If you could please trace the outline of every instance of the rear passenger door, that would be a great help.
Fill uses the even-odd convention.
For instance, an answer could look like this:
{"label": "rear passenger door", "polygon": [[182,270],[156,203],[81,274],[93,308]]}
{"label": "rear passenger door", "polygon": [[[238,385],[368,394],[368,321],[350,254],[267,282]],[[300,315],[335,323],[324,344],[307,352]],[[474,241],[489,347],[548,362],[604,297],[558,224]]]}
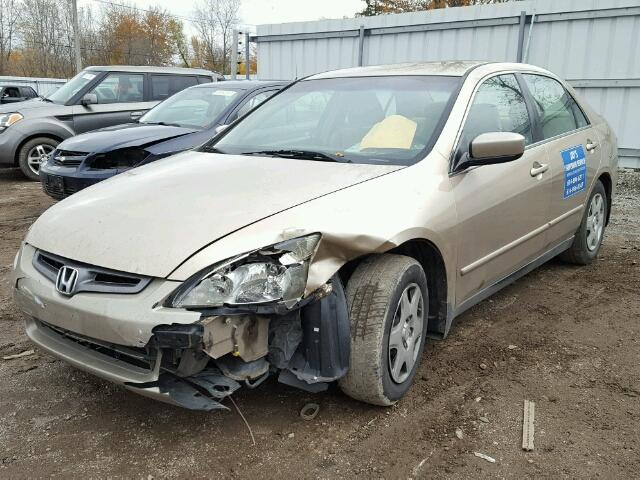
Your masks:
{"label": "rear passenger door", "polygon": [[525,136],[525,150],[522,157],[510,162],[474,167],[453,175],[450,180],[454,195],[459,222],[458,233],[458,266],[456,288],[457,303],[461,304],[530,262],[539,256],[544,247],[544,226],[547,221],[551,182],[545,146],[533,144],[535,138],[530,107],[526,102],[521,86],[513,73],[495,75],[483,81],[476,90],[463,127],[455,156],[455,162],[467,155],[470,142],[479,134],[493,132],[514,132]]}
{"label": "rear passenger door", "polygon": [[[129,123],[138,118],[147,110],[154,106],[156,102],[150,103],[145,101],[144,74],[140,73],[118,72],[110,72],[95,86],[88,92],[97,96],[98,103],[85,106],[79,104],[73,106],[74,127],[76,134],[123,123]],[[142,112],[136,117],[137,112]]]}
{"label": "rear passenger door", "polygon": [[551,225],[546,235],[549,246],[553,246],[571,237],[578,230],[582,217],[583,207],[588,197],[589,191],[600,162],[599,138],[586,117],[574,99],[559,81],[550,77],[534,74],[523,74],[524,83],[528,90],[537,115],[541,139],[547,151],[551,169],[552,181],[549,210],[549,220]]}

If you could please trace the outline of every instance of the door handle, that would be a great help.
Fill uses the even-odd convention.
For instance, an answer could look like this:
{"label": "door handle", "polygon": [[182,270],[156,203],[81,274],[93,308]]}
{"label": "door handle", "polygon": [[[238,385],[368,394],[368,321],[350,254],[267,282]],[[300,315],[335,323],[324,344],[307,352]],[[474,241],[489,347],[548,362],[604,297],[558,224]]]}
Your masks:
{"label": "door handle", "polygon": [[598,144],[591,141],[592,140],[587,139],[586,148],[587,151],[590,152],[594,150],[598,147]]}
{"label": "door handle", "polygon": [[532,167],[530,171],[530,176],[535,177],[547,171],[549,167],[548,164],[541,164],[536,161],[537,162],[534,162]]}

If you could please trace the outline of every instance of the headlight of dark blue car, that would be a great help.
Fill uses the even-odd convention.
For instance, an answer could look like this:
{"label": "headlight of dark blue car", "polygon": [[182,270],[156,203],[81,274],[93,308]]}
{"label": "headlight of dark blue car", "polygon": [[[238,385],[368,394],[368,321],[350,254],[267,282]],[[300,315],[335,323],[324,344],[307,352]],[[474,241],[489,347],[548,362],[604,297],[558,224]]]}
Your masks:
{"label": "headlight of dark blue car", "polygon": [[89,168],[99,170],[104,170],[126,168],[131,168],[136,166],[146,159],[149,154],[147,151],[139,148],[127,148],[102,154],[98,154],[88,161]]}

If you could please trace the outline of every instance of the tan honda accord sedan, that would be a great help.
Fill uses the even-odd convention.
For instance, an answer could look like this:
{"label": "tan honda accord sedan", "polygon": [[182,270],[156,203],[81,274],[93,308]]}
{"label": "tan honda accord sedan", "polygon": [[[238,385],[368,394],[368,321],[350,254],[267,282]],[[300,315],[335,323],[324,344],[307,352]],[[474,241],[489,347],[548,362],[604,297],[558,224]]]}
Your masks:
{"label": "tan honda accord sedan", "polygon": [[318,74],[294,83],[228,127],[203,147],[127,172],[85,190],[51,207],[33,224],[17,256],[13,278],[15,300],[25,314],[27,335],[41,348],[80,368],[141,394],[189,408],[207,410],[226,408],[219,402],[242,385],[253,389],[270,376],[285,384],[317,393],[335,381],[351,397],[377,405],[392,405],[408,391],[419,366],[426,338],[444,339],[460,313],[558,254],[570,263],[587,264],[596,259],[608,220],[617,173],[617,141],[609,126],[552,73],[527,64],[446,62],[367,67]]}

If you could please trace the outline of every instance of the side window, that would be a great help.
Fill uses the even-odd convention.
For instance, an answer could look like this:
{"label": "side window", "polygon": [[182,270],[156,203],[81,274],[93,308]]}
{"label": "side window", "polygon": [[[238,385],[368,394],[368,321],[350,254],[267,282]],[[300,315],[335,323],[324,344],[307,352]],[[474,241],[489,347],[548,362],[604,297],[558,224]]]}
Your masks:
{"label": "side window", "polygon": [[7,87],[2,95],[8,97],[17,98],[21,97],[19,90],[15,87]]}
{"label": "side window", "polygon": [[234,117],[238,118],[244,115],[252,109],[262,103],[275,93],[275,91],[268,91],[266,92],[262,92],[257,94],[252,97],[241,106]]}
{"label": "side window", "polygon": [[203,83],[210,83],[213,81],[211,77],[205,76],[198,76],[198,83],[202,84]]}
{"label": "side window", "polygon": [[23,87],[21,88],[22,96],[28,98],[33,98],[37,96],[34,90],[30,87]]}
{"label": "side window", "polygon": [[574,100],[559,82],[551,78],[543,76],[530,74],[524,74],[523,76],[534,100],[537,112],[540,118],[543,138],[548,139],[582,127],[589,124],[583,113]]}
{"label": "side window", "polygon": [[198,84],[197,78],[194,76],[184,76],[172,76],[171,78],[170,95],[172,95],[187,88]]}
{"label": "side window", "polygon": [[169,85],[170,81],[169,76],[165,75],[151,75],[151,100],[163,100],[169,97]]}
{"label": "side window", "polygon": [[525,145],[531,144],[533,140],[531,123],[522,92],[513,73],[489,78],[481,84],[476,93],[464,126],[458,149],[457,160],[464,154],[468,152],[470,142],[477,136],[483,133],[496,132],[512,132],[522,134],[525,138]]}
{"label": "side window", "polygon": [[151,99],[161,101],[186,88],[198,84],[197,78],[193,76],[163,75],[151,75]]}
{"label": "side window", "polygon": [[98,104],[120,103],[142,102],[144,97],[143,92],[144,76],[141,74],[117,73],[109,73],[90,93],[96,94],[98,99]]}

